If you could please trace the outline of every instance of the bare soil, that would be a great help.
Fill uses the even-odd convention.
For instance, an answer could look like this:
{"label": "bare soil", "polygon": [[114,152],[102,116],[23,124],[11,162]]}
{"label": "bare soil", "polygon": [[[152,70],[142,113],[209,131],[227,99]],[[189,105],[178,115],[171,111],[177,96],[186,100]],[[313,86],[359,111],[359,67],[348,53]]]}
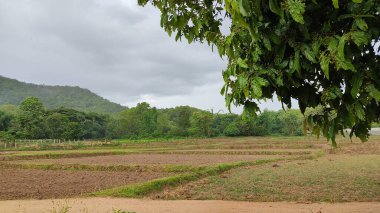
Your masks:
{"label": "bare soil", "polygon": [[250,161],[254,161],[259,159],[278,158],[283,156],[269,156],[261,155],[257,156],[253,155],[224,155],[190,154],[130,154],[128,155],[117,155],[105,156],[87,157],[75,158],[53,159],[25,160],[15,161],[12,163],[23,163],[46,164],[74,164],[97,165],[157,165],[170,164],[195,165],[210,165],[214,164],[231,162]]}
{"label": "bare soil", "polygon": [[126,172],[80,171],[60,171],[44,170],[22,169],[0,169],[0,200],[25,199],[35,199],[58,198],[62,198],[71,196],[78,196],[84,193],[88,193],[107,188],[145,181],[166,176],[168,174],[155,172],[143,172],[139,171],[133,172]]}
{"label": "bare soil", "polygon": [[376,213],[380,208],[380,203],[376,202],[335,203],[314,203],[310,204],[302,203],[274,202],[266,202],[262,203],[258,202],[219,201],[208,201],[186,200],[171,201],[151,200],[143,200],[116,198],[82,198],[80,199],[54,200],[38,200],[6,201],[0,201],[0,209],[5,210],[4,212],[59,212],[64,209],[68,209],[68,212],[99,212],[103,213],[108,212],[114,212],[119,210],[142,213],[161,212],[171,212],[202,213],[216,212],[220,213],[229,212],[244,212],[289,213],[296,213],[300,212],[305,213],[320,213],[324,212],[335,213]]}

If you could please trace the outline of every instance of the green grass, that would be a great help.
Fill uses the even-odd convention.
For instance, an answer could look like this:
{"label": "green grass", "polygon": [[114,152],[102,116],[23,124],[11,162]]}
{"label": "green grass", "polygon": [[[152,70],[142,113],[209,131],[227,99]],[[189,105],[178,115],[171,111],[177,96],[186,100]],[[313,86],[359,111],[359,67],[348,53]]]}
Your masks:
{"label": "green grass", "polygon": [[308,160],[291,162],[282,164],[278,163],[280,167],[273,167],[270,165],[266,165],[249,169],[236,169],[229,172],[223,177],[216,175],[208,178],[202,182],[197,182],[193,184],[194,187],[182,197],[177,197],[173,195],[168,196],[168,198],[186,198],[191,197],[191,199],[223,199],[234,200],[269,201],[326,202],[376,201],[380,201],[380,155],[364,155],[352,156],[339,155],[335,156],[328,156],[315,160]]}

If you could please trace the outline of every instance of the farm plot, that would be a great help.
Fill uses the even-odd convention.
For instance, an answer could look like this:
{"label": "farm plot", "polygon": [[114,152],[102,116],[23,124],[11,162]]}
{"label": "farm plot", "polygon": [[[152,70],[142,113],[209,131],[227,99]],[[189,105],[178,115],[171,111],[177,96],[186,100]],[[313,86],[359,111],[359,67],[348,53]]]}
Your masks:
{"label": "farm plot", "polygon": [[148,171],[123,172],[83,171],[68,171],[21,169],[0,169],[0,200],[21,199],[34,199],[57,198],[63,198],[82,195],[83,194],[107,188],[147,181],[153,179],[164,177],[169,175],[167,173]]}
{"label": "farm plot", "polygon": [[7,151],[0,156],[0,199],[59,198],[94,195],[99,196],[134,197],[144,197],[170,187],[178,186],[210,176],[218,175],[229,170],[248,166],[270,164],[289,160],[314,158],[322,151],[316,146],[312,146],[307,142],[301,142],[288,139],[280,142],[263,138],[223,138],[217,139],[194,140],[173,142],[157,142],[146,144],[133,143],[122,144],[114,148],[92,147],[76,150]]}
{"label": "farm plot", "polygon": [[[52,159],[25,160],[21,161],[13,161],[13,163],[22,164],[73,164],[96,165],[105,165],[109,166],[114,165],[189,165],[200,166],[217,164],[226,163],[252,161],[263,159],[277,158],[279,157],[268,155],[236,155],[206,154],[153,154],[138,154],[120,155],[102,156],[88,157],[74,158]],[[287,157],[285,156],[279,156],[282,157]]]}

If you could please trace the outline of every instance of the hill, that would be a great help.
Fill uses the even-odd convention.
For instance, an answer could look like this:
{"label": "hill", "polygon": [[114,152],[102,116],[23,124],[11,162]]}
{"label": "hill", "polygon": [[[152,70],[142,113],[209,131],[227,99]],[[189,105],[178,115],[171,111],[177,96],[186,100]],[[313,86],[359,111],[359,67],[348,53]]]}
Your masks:
{"label": "hill", "polygon": [[5,104],[19,105],[25,98],[33,96],[39,98],[47,108],[54,108],[65,107],[87,112],[110,113],[118,113],[125,109],[125,107],[105,99],[87,89],[79,88],[81,87],[61,86],[49,86],[26,83],[16,80],[0,76],[0,105]]}

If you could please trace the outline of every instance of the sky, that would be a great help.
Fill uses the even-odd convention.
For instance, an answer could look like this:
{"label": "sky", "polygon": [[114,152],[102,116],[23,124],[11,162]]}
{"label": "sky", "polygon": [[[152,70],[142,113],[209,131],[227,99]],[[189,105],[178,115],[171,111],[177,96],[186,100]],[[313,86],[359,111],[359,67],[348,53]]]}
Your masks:
{"label": "sky", "polygon": [[[226,61],[222,59],[206,44],[189,44],[185,42],[176,42],[160,28],[160,15],[158,10],[150,6],[141,7],[136,4],[137,0],[21,0],[0,0],[0,75],[26,82],[48,85],[63,85],[78,86],[89,89],[97,94],[114,102],[131,107],[140,102],[145,101],[158,108],[165,108],[183,105],[193,106],[201,109],[227,112],[225,105],[224,97],[219,94],[223,84],[222,71],[226,66]],[[260,104],[262,109],[267,108],[273,110],[281,109],[281,103],[269,101]],[[233,112],[241,112],[241,107],[233,108]]]}

